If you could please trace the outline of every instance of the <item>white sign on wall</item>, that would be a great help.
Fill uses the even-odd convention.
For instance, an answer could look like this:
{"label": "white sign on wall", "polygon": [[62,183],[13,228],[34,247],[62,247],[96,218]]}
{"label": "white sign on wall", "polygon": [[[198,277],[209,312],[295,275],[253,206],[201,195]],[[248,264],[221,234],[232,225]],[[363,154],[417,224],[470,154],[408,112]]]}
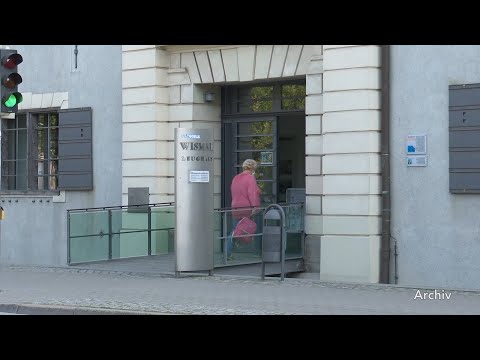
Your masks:
{"label": "white sign on wall", "polygon": [[407,156],[407,166],[415,167],[422,166],[427,166],[427,156],[425,155],[413,155],[411,156]]}
{"label": "white sign on wall", "polygon": [[426,135],[422,134],[420,135],[408,135],[407,138],[406,147],[406,151],[408,155],[412,155],[427,154],[427,139]]}
{"label": "white sign on wall", "polygon": [[189,182],[192,183],[208,183],[209,181],[209,171],[195,171],[191,170],[189,173]]}
{"label": "white sign on wall", "polygon": [[409,167],[423,167],[427,166],[427,136],[424,134],[412,134],[407,136],[406,143],[407,165]]}

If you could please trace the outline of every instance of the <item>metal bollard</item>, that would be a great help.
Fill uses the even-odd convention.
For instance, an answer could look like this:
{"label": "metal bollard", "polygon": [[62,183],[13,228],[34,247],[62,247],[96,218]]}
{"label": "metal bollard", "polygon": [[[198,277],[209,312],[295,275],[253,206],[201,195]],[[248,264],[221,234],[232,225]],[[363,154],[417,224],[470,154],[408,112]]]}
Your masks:
{"label": "metal bollard", "polygon": [[[281,206],[274,204],[270,204],[265,210],[263,216],[263,227],[262,250],[262,280],[264,280],[265,274],[265,262],[281,262],[281,280],[284,281],[285,246],[286,248],[285,213]],[[271,224],[275,221],[275,225]]]}

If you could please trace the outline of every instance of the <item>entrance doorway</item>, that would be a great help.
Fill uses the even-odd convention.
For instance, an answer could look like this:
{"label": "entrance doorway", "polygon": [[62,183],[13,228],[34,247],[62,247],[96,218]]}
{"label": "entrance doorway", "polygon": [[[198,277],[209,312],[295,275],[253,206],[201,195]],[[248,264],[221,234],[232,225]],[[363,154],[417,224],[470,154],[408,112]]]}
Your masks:
{"label": "entrance doorway", "polygon": [[288,82],[241,86],[235,86],[223,87],[222,95],[222,207],[231,207],[231,198],[230,185],[234,176],[242,172],[242,164],[244,160],[250,158],[257,161],[258,167],[255,175],[259,186],[262,190],[261,201],[262,207],[274,203],[287,203],[287,188],[305,188],[305,80],[298,80]]}

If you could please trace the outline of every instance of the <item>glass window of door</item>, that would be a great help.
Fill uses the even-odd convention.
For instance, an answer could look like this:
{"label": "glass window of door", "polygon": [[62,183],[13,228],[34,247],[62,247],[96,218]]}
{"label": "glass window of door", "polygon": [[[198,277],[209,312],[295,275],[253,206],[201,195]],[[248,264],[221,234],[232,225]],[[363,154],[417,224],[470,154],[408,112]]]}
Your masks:
{"label": "glass window of door", "polygon": [[[305,79],[281,82],[272,82],[264,84],[251,84],[236,86],[227,86],[222,89],[222,137],[223,141],[222,156],[222,207],[231,207],[230,185],[234,176],[243,171],[242,164],[245,159],[253,159],[257,161],[258,167],[256,173],[257,182],[262,191],[261,201],[263,206],[279,202],[285,202],[285,196],[286,188],[294,186],[295,181],[293,172],[304,178],[304,167],[297,169],[299,163],[304,162],[305,96],[306,90]],[[288,151],[294,151],[298,156],[280,154],[280,144]],[[292,124],[288,126],[282,125],[282,130],[292,133],[285,136],[279,132],[279,125],[287,122]],[[292,146],[301,145],[298,151],[292,150]],[[305,185],[298,182],[297,186]]]}
{"label": "glass window of door", "polygon": [[233,153],[234,175],[243,172],[242,165],[245,159],[252,159],[258,162],[258,166],[255,175],[258,184],[262,192],[261,199],[262,205],[267,205],[276,202],[277,185],[276,180],[277,176],[276,163],[276,150],[277,146],[276,141],[276,117],[269,117],[266,118],[235,119],[232,124],[233,130],[233,142],[232,147]]}

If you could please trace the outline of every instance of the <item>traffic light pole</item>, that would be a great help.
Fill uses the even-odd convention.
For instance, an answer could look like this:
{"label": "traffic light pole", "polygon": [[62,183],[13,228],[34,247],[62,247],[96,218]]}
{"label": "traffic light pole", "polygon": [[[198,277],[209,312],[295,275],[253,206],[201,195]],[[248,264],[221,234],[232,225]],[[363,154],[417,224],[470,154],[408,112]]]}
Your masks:
{"label": "traffic light pole", "polygon": [[[0,45],[0,126],[3,119],[15,119],[16,114],[18,111],[18,104],[23,101],[23,95],[18,90],[18,86],[22,81],[22,77],[17,71],[17,66],[23,62],[23,57],[15,49],[11,49],[9,45]],[[0,206],[0,239],[1,237],[1,220],[4,220],[5,214],[3,207]]]}
{"label": "traffic light pole", "polygon": [[0,113],[18,113],[18,105],[23,101],[23,95],[18,90],[18,86],[23,80],[17,69],[18,65],[23,62],[23,56],[14,49],[0,49],[1,58],[0,75],[1,78],[0,93],[1,100],[0,105],[1,106]]}
{"label": "traffic light pole", "polygon": [[[0,213],[1,211],[0,218],[0,241],[1,239],[1,228],[2,228],[1,224],[1,220],[3,220],[4,216],[4,211],[3,207],[0,207]],[[10,115],[11,114],[0,113],[0,122],[1,120],[1,119]],[[0,45],[0,49],[9,49],[9,46],[7,45]],[[1,155],[1,151],[0,153]]]}

